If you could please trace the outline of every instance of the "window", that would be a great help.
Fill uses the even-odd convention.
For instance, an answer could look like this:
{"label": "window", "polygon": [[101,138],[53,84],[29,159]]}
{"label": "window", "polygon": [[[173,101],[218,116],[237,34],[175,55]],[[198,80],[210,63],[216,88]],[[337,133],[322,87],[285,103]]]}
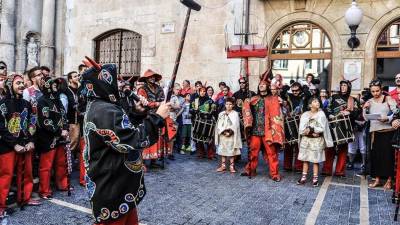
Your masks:
{"label": "window", "polygon": [[318,26],[312,23],[306,22],[299,22],[283,28],[275,37],[273,41],[270,56],[273,66],[272,68],[273,74],[282,74],[285,83],[289,83],[290,80],[295,80],[301,82],[305,81],[306,75],[311,72],[316,78],[320,79],[320,83],[319,87],[329,89],[330,85],[330,79],[332,48],[330,40],[327,34]]}
{"label": "window", "polygon": [[119,30],[113,30],[101,35],[95,39],[95,58],[98,62],[103,64],[108,63],[113,63],[117,65],[119,75],[124,76],[122,77],[140,76],[141,52],[141,35],[135,32],[131,31],[118,29]]}
{"label": "window", "polygon": [[400,18],[390,24],[383,30],[378,39],[376,45],[376,77],[382,81],[384,86],[395,86],[394,80],[394,76],[398,73],[398,66],[400,63]]}

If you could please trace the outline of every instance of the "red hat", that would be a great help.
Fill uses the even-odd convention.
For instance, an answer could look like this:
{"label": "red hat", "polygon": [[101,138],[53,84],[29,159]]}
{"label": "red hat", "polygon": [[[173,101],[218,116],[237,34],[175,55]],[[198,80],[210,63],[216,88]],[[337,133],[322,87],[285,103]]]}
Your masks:
{"label": "red hat", "polygon": [[144,74],[143,76],[138,79],[138,81],[143,82],[147,80],[149,78],[154,76],[156,80],[156,81],[160,81],[162,78],[163,77],[159,74],[155,72],[150,69],[148,69]]}

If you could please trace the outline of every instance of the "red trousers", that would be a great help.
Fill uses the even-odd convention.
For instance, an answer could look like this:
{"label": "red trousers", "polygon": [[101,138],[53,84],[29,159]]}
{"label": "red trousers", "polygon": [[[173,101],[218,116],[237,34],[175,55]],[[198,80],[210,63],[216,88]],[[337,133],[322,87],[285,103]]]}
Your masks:
{"label": "red trousers", "polygon": [[119,220],[114,220],[109,222],[96,224],[94,225],[137,225],[139,224],[138,220],[138,216],[136,208],[135,208],[130,211],[124,216],[123,217],[118,219]]}
{"label": "red trousers", "polygon": [[399,195],[400,193],[400,153],[399,149],[396,149],[395,158],[396,162],[395,173],[395,191],[396,195]]}
{"label": "red trousers", "polygon": [[[32,164],[32,152],[29,152],[18,154],[13,150],[11,152],[0,155],[0,210],[7,208],[6,201],[9,191],[13,176],[15,163],[17,166],[17,200],[20,204],[22,201],[22,179],[24,180],[23,187],[24,204],[30,200],[33,187]],[[23,169],[23,163],[25,168]],[[25,161],[22,160],[25,158]]]}
{"label": "red trousers", "polygon": [[206,144],[202,143],[198,142],[200,143],[196,143],[196,149],[198,153],[198,157],[203,158],[207,158],[211,159],[215,157],[215,146],[212,142],[212,144]]}
{"label": "red trousers", "polygon": [[[338,153],[336,165],[335,174],[337,176],[343,176],[345,175],[346,163],[348,148],[348,144],[338,145]],[[328,148],[325,150],[326,160],[323,165],[322,172],[322,173],[330,175],[332,175],[333,171],[333,166],[335,155],[335,148]]]}
{"label": "red trousers", "polygon": [[67,182],[67,166],[66,161],[65,150],[63,144],[47,152],[40,155],[39,172],[39,177],[40,181],[39,188],[39,194],[42,196],[47,196],[52,195],[52,191],[50,186],[51,174],[52,169],[54,163],[55,169],[55,182],[58,189],[63,190],[67,190],[68,187]]}
{"label": "red trousers", "polygon": [[79,166],[80,170],[79,177],[79,183],[84,186],[86,184],[85,181],[85,173],[86,173],[84,165],[83,154],[85,146],[85,142],[83,136],[81,139],[80,137],[79,148],[79,152],[80,150],[79,157]]}
{"label": "red trousers", "polygon": [[263,144],[265,149],[264,155],[264,159],[269,165],[269,173],[271,178],[275,178],[280,177],[279,172],[279,171],[278,148],[274,144],[270,145],[267,144],[264,137],[258,136],[251,136],[249,142],[250,143],[249,150],[249,157],[248,162],[245,168],[246,173],[250,174],[251,173],[255,173],[256,170],[258,165],[258,158],[261,146],[261,144]]}
{"label": "red trousers", "polygon": [[293,166],[293,158],[295,158],[294,167],[295,170],[298,171],[302,171],[303,163],[302,161],[298,160],[299,149],[297,144],[293,144],[295,145],[286,145],[284,149],[284,169],[287,170],[292,170]]}

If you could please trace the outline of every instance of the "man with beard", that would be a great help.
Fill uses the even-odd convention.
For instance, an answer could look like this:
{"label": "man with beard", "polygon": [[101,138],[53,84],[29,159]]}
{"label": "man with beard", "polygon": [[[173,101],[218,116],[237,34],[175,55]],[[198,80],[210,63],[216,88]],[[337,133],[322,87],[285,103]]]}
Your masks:
{"label": "man with beard", "polygon": [[86,185],[96,224],[107,224],[138,225],[138,217],[136,208],[143,198],[146,192],[144,183],[143,164],[140,154],[140,150],[156,142],[158,138],[158,129],[164,126],[164,119],[169,115],[169,104],[159,103],[156,112],[150,112],[144,120],[137,126],[132,125],[128,117],[120,105],[115,64],[100,65],[90,59],[92,66],[83,75],[83,80],[88,82],[89,100],[84,125],[84,134],[86,146],[84,154],[86,173]]}
{"label": "man with beard", "polygon": [[[164,90],[156,83],[163,79],[161,75],[149,69],[145,72],[143,76],[138,79],[139,82],[145,82],[144,86],[138,89],[137,93],[145,98],[148,102],[147,107],[149,111],[153,113],[157,111],[158,108],[162,103],[165,99]],[[150,160],[150,167],[155,168],[161,167],[155,160],[161,157],[164,157],[163,152],[165,142],[164,137],[159,137],[159,141],[153,145],[145,149],[142,154],[144,160]],[[160,135],[163,130],[159,130]]]}
{"label": "man with beard", "polygon": [[[240,89],[232,95],[235,100],[235,103],[234,110],[238,112],[239,113],[240,121],[241,136],[243,143],[244,148],[248,149],[247,148],[247,144],[245,140],[245,136],[243,122],[243,116],[242,109],[243,103],[246,98],[250,98],[256,95],[255,92],[249,90],[248,85],[247,79],[245,77],[241,77],[238,81],[239,83]],[[239,155],[235,157],[236,162],[237,162],[241,159],[241,155]]]}
{"label": "man with beard", "polygon": [[19,205],[41,205],[38,201],[30,199],[33,187],[32,162],[32,152],[34,148],[34,136],[36,129],[36,121],[32,119],[32,111],[30,103],[22,98],[24,87],[23,77],[20,75],[12,75],[7,79],[5,89],[6,97],[0,101],[0,133],[1,137],[0,142],[0,219],[5,216],[5,212],[7,207],[6,201],[10,188],[14,172],[14,166],[17,167],[17,197]]}
{"label": "man with beard", "polygon": [[41,66],[40,68],[42,73],[44,77],[49,77],[50,76],[50,72],[51,72],[50,68],[46,66]]}
{"label": "man with beard", "polygon": [[390,96],[395,100],[396,100],[397,104],[397,106],[400,106],[400,74],[398,74],[395,76],[395,80],[396,88],[390,92],[389,93]]}
{"label": "man with beard", "polygon": [[39,85],[43,77],[44,77],[40,67],[35,67],[28,71],[28,76],[32,83],[32,86],[29,87],[24,90],[23,94],[23,98],[29,102],[31,103],[33,112],[36,114],[37,102],[38,98],[42,96],[42,94],[39,88]]}
{"label": "man with beard", "polygon": [[68,83],[68,87],[66,91],[66,93],[68,100],[67,118],[69,126],[69,135],[71,143],[70,144],[71,150],[75,150],[77,148],[79,140],[79,124],[77,108],[78,102],[77,92],[80,85],[80,76],[76,71],[72,71],[67,74]]}
{"label": "man with beard", "polygon": [[238,80],[240,88],[237,92],[236,91],[233,95],[234,98],[236,102],[234,109],[238,112],[241,118],[242,118],[242,106],[245,99],[256,95],[255,92],[249,90],[247,86],[248,86],[248,83],[245,77],[242,77]]}
{"label": "man with beard", "polygon": [[66,94],[68,101],[67,118],[69,126],[70,147],[72,151],[78,150],[80,171],[79,181],[80,185],[84,185],[84,168],[82,154],[84,149],[80,147],[80,132],[81,134],[80,121],[82,120],[81,116],[78,111],[78,93],[80,85],[80,80],[81,76],[76,71],[72,71],[67,74],[68,83],[68,87],[65,94]]}
{"label": "man with beard", "polygon": [[0,100],[4,98],[5,96],[5,89],[4,85],[5,85],[4,83],[7,78],[7,68],[6,64],[2,61],[0,61]]}
{"label": "man with beard", "polygon": [[[291,84],[291,93],[282,94],[284,98],[287,112],[285,116],[288,118],[299,116],[306,111],[307,103],[304,95],[302,90],[302,86],[299,82],[295,82]],[[293,170],[293,157],[295,161],[294,164],[294,169],[299,172],[302,171],[302,167],[303,165],[302,161],[298,160],[298,155],[299,151],[297,143],[291,145],[289,144],[285,145],[284,152],[284,170],[289,171]]]}
{"label": "man with beard", "polygon": [[283,116],[281,112],[281,107],[277,96],[272,96],[269,89],[270,82],[266,78],[261,80],[258,86],[258,94],[250,99],[250,106],[253,122],[250,132],[249,143],[250,143],[249,150],[249,160],[241,176],[247,176],[252,177],[256,175],[256,171],[258,164],[258,157],[262,144],[264,147],[264,160],[269,164],[269,174],[271,179],[276,182],[281,182],[281,177],[279,174],[279,163],[278,154],[280,148],[283,144],[285,138],[283,129]]}
{"label": "man with beard", "polygon": [[36,145],[37,149],[40,154],[39,173],[40,182],[39,185],[39,193],[40,197],[47,200],[52,199],[52,191],[50,185],[53,164],[55,168],[55,181],[57,189],[63,191],[68,191],[68,183],[66,157],[64,143],[68,135],[68,125],[65,110],[59,97],[59,85],[55,79],[48,77],[42,79],[41,89],[44,94],[38,100],[38,124]]}
{"label": "man with beard", "polygon": [[[330,99],[329,104],[327,109],[330,119],[340,115],[349,115],[351,122],[353,128],[355,125],[355,120],[361,112],[361,109],[358,101],[350,95],[352,86],[351,82],[348,80],[341,80],[340,83],[340,93],[333,95]],[[335,172],[335,176],[345,177],[346,161],[348,150],[348,144],[346,143],[336,146],[337,150],[337,160]],[[326,160],[324,163],[322,170],[322,174],[331,176],[333,172],[333,165],[336,152],[334,148],[327,148],[326,151]]]}

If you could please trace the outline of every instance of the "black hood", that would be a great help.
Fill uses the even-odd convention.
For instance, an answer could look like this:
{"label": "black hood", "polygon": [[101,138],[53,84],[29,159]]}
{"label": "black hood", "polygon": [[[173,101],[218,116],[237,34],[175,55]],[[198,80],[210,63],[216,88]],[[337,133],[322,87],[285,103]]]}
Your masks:
{"label": "black hood", "polygon": [[113,103],[118,103],[119,99],[119,95],[117,77],[117,69],[115,64],[106,64],[101,66],[101,70],[96,69],[95,67],[91,67],[82,74],[82,80],[87,84],[87,98],[95,98],[104,100]]}
{"label": "black hood", "polygon": [[21,75],[17,74],[13,74],[9,76],[8,76],[5,82],[5,87],[4,85],[5,93],[6,98],[14,98],[16,97],[16,93],[13,91],[13,87],[12,87],[14,80],[18,77],[23,78]]}
{"label": "black hood", "polygon": [[[50,77],[47,77],[43,78],[44,83],[42,87],[40,89],[43,94],[51,99],[58,99],[59,97],[59,84],[57,81],[57,79],[54,79]],[[57,90],[53,90],[52,87],[52,86],[55,82],[57,85]]]}

